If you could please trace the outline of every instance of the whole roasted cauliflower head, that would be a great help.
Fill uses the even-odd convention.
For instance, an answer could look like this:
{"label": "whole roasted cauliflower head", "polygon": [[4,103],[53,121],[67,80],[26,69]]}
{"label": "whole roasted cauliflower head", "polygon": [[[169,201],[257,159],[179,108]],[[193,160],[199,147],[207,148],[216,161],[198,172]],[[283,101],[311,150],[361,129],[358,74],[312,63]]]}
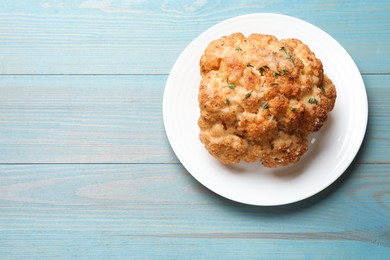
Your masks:
{"label": "whole roasted cauliflower head", "polygon": [[336,89],[332,82],[324,73],[322,63],[308,47],[299,40],[295,39],[279,40],[272,35],[253,34],[247,37],[240,33],[236,33],[231,35],[222,37],[209,44],[200,60],[201,79],[198,97],[199,101],[200,115],[198,123],[200,128],[200,139],[209,153],[224,163],[253,162],[258,160],[267,167],[285,166],[298,161],[308,149],[308,134],[319,130],[327,119],[327,114],[333,109],[336,98]]}

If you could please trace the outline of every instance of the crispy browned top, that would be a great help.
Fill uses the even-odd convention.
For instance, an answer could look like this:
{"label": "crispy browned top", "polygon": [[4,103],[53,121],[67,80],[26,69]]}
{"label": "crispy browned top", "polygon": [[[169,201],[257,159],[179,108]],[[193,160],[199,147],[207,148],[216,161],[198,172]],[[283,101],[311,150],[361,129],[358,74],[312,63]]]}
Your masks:
{"label": "crispy browned top", "polygon": [[260,160],[262,164],[268,167],[282,166],[297,162],[308,149],[308,135],[312,132],[319,130],[327,118],[327,113],[333,109],[336,97],[336,90],[330,79],[324,74],[321,62],[307,46],[297,39],[278,40],[275,36],[257,34],[253,34],[246,38],[240,32],[229,36],[225,36],[210,43],[200,60],[201,78],[199,94],[200,119],[199,117],[200,139],[210,153],[224,163],[245,161],[250,162]]}

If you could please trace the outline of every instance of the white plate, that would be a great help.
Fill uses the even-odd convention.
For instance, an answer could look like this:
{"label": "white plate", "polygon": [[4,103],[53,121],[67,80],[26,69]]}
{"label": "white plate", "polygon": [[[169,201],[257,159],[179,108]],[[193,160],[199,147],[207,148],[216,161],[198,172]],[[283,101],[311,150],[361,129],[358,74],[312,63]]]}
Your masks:
{"label": "white plate", "polygon": [[[329,35],[320,29],[304,21],[284,15],[259,13],[240,16],[226,20],[212,27],[200,35],[185,49],[177,60],[172,69],[166,84],[163,100],[163,113],[165,128],[169,141],[175,153],[180,161],[192,176],[209,189],[222,196],[241,203],[266,206],[287,204],[307,198],[321,191],[335,181],[348,167],[356,155],[363,140],[367,125],[368,111],[367,98],[364,83],[357,67],[353,60],[341,45]],[[296,165],[274,169],[265,168],[259,163],[242,163],[234,165],[225,166],[211,156],[199,140],[199,129],[197,123],[199,112],[197,95],[200,78],[199,65],[199,60],[204,50],[211,41],[224,35],[228,35],[239,31],[248,37],[251,33],[272,34],[280,39],[287,38],[298,38],[308,45],[323,63],[325,72],[333,81],[337,90],[337,98],[335,106],[323,128],[317,133],[310,136],[311,140],[309,150],[305,156]]]}

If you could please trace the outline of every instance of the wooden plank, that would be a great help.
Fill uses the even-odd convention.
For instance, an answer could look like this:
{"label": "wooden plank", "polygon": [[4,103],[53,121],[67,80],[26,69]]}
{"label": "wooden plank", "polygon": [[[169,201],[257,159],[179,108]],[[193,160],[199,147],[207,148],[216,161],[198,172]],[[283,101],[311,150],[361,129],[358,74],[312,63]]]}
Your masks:
{"label": "wooden plank", "polygon": [[390,106],[390,90],[389,86],[390,80],[390,75],[381,76],[377,75],[377,76],[363,76],[367,92],[369,108],[369,115],[367,128],[365,138],[358,154],[354,161],[364,163],[384,163],[390,161],[389,150],[390,152],[390,133],[386,133],[390,127],[390,120],[389,116]]}
{"label": "wooden plank", "polygon": [[48,257],[62,256],[77,257],[166,257],[182,259],[188,256],[225,259],[229,258],[242,259],[278,257],[287,258],[335,258],[349,259],[362,256],[384,259],[390,252],[389,226],[390,208],[390,178],[388,165],[362,164],[353,164],[338,181],[319,194],[300,203],[276,207],[254,207],[231,202],[212,193],[198,183],[178,164],[164,164],[82,165],[0,165],[0,249],[2,257],[23,257],[32,258],[44,255]]}
{"label": "wooden plank", "polygon": [[232,1],[217,2],[213,1],[202,1],[184,2],[166,1],[162,2],[150,1],[73,0],[64,2],[23,0],[15,2],[8,0],[2,2],[0,6],[0,74],[167,74],[182,50],[196,37],[205,30],[215,24],[230,17],[257,12],[274,12],[298,17],[312,23],[326,31],[342,44],[355,60],[363,73],[389,73],[388,61],[390,57],[387,44],[390,40],[389,27],[390,5],[388,1],[314,1],[299,3],[292,1],[264,1],[260,3],[254,0],[242,2]]}
{"label": "wooden plank", "polygon": [[3,76],[0,85],[0,131],[1,157],[0,162],[7,163],[23,163],[27,162],[44,163],[72,162],[76,163],[149,162],[176,162],[176,158],[171,151],[164,130],[162,114],[162,97],[166,76],[76,76]]}
{"label": "wooden plank", "polygon": [[[0,163],[164,163],[178,162],[169,145],[164,131],[162,113],[162,99],[166,76],[54,76],[3,76],[0,79]],[[389,104],[390,90],[388,86],[390,75],[364,76],[369,98],[370,121],[365,141],[356,162],[363,163],[388,163],[390,159],[388,155],[390,147]]]}

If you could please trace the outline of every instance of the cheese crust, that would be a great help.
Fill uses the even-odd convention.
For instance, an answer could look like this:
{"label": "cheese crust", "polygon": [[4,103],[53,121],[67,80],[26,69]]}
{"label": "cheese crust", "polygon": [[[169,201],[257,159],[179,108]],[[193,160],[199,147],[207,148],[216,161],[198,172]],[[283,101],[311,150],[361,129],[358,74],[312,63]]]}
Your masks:
{"label": "cheese crust", "polygon": [[222,37],[210,43],[201,58],[200,63],[201,79],[198,98],[200,111],[200,116],[198,122],[200,129],[200,139],[210,153],[224,164],[231,163],[260,161],[266,167],[284,166],[298,162],[308,149],[308,134],[319,130],[327,119],[328,112],[333,109],[336,98],[336,90],[334,84],[324,73],[322,63],[308,47],[298,39],[289,39],[279,40],[271,35],[253,34],[247,37],[240,33],[236,33],[231,35]]}

